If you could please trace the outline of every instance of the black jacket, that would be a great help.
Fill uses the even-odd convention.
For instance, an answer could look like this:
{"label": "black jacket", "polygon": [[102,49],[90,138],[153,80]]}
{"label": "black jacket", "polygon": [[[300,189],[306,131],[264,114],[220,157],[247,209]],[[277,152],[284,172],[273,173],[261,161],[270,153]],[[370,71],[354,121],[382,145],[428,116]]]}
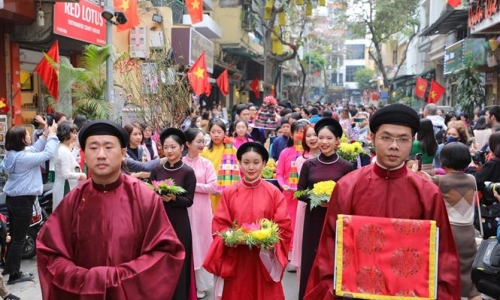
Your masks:
{"label": "black jacket", "polygon": [[490,192],[486,189],[485,191],[485,182],[500,183],[500,158],[495,157],[482,166],[482,167],[475,175],[477,183],[478,190],[482,192],[483,196],[481,202],[484,204],[489,205],[497,201],[493,196],[492,192]]}

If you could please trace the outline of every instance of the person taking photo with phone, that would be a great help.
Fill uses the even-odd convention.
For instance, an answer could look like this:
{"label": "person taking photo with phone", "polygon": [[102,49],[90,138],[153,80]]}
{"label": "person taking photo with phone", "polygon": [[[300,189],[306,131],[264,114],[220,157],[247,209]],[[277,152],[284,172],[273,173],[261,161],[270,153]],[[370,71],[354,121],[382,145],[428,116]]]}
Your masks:
{"label": "person taking photo with phone", "polygon": [[12,241],[7,255],[4,273],[10,275],[8,284],[13,284],[25,281],[29,281],[33,279],[33,274],[29,273],[24,273],[20,271],[22,249],[23,249],[26,236],[31,222],[33,205],[37,197],[42,194],[43,188],[42,175],[40,169],[41,164],[53,157],[59,141],[56,135],[57,129],[57,122],[52,122],[51,126],[46,128],[43,134],[34,145],[31,145],[31,136],[24,126],[14,126],[9,129],[6,134],[6,142],[5,147],[7,151],[6,157],[0,164],[0,168],[8,173],[8,178],[4,188],[6,195],[6,202],[10,219],[10,224]]}

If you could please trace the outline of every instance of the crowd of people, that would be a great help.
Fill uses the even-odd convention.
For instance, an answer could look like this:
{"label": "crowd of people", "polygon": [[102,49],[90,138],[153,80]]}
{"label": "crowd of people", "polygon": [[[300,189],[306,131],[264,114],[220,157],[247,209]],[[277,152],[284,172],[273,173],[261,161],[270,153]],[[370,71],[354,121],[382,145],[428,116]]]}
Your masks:
{"label": "crowd of people", "polygon": [[[9,285],[33,279],[33,274],[20,272],[20,257],[33,202],[41,193],[45,173],[53,182],[53,213],[40,232],[37,244],[38,269],[44,299],[126,299],[137,297],[147,299],[202,299],[212,289],[216,299],[285,299],[281,282],[284,271],[297,272],[300,300],[334,299],[335,242],[338,215],[351,215],[436,221],[439,231],[437,294],[439,299],[482,299],[471,279],[471,270],[477,247],[474,223],[474,199],[477,191],[483,192],[482,203],[490,207],[500,201],[497,191],[487,192],[487,182],[500,180],[500,106],[495,106],[483,111],[477,110],[470,121],[467,115],[441,111],[435,104],[428,104],[420,113],[400,103],[377,108],[368,105],[316,104],[297,105],[283,100],[276,104],[276,128],[260,128],[254,124],[263,109],[251,103],[235,105],[230,121],[223,118],[218,107],[208,111],[190,107],[180,128],[158,129],[149,124],[132,123],[121,126],[109,121],[87,121],[80,116],[69,122],[61,113],[52,123],[38,115],[35,119],[38,127],[32,138],[24,126],[11,126],[6,135],[7,154],[1,166],[9,175],[4,190],[11,219],[11,238],[4,274],[10,274]],[[220,233],[264,218],[274,221],[280,228],[280,241],[271,249],[245,246],[227,247]],[[315,184],[330,180],[336,184],[329,202],[313,207],[308,193],[297,196],[295,192],[311,190]],[[362,144],[363,151],[354,161],[345,159],[336,151],[345,136]],[[147,185],[170,179],[185,192],[157,194]],[[269,160],[276,161],[276,180],[263,180],[261,173]],[[496,236],[496,222],[484,229],[483,237]],[[299,180],[295,182],[290,175],[296,172]]]}

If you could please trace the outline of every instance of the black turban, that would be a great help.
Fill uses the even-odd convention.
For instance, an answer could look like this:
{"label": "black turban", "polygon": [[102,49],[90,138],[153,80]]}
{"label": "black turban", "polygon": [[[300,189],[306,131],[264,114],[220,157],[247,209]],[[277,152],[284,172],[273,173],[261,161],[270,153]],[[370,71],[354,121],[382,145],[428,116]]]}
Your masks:
{"label": "black turban", "polygon": [[370,129],[372,133],[376,133],[379,127],[384,124],[391,124],[404,126],[412,128],[413,135],[414,134],[419,131],[420,119],[416,111],[408,106],[401,104],[392,104],[379,109],[371,116],[370,121]]}
{"label": "black turban", "polygon": [[291,108],[291,104],[290,106],[289,102],[282,100],[283,101],[279,101],[278,106],[281,106],[285,108]]}
{"label": "black turban", "polygon": [[255,142],[244,142],[238,149],[236,154],[238,162],[239,161],[241,161],[242,157],[242,155],[250,151],[252,151],[256,152],[262,156],[263,161],[267,162],[269,158],[269,154],[267,150],[262,144]]}
{"label": "black turban", "polygon": [[337,138],[341,138],[343,133],[343,129],[338,121],[331,117],[323,117],[315,124],[314,129],[317,135],[322,128],[328,126],[333,129],[333,133]]}
{"label": "black turban", "polygon": [[175,128],[168,128],[164,130],[163,130],[160,135],[160,140],[163,144],[165,140],[165,139],[173,135],[177,136],[180,140],[181,141],[181,145],[184,145],[186,142],[186,138],[184,133],[182,130]]}
{"label": "black turban", "polygon": [[89,122],[85,125],[81,129],[78,134],[79,143],[82,150],[85,150],[86,139],[91,136],[100,135],[109,135],[114,136],[118,138],[120,142],[121,148],[126,148],[129,140],[129,136],[125,130],[121,126],[114,122],[106,120],[98,120]]}

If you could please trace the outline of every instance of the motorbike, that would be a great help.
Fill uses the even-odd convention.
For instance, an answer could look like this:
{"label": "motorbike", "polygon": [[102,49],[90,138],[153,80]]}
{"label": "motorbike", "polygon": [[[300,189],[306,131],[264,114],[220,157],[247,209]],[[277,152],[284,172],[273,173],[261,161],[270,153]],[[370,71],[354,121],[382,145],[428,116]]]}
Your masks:
{"label": "motorbike", "polygon": [[39,203],[41,207],[43,220],[45,222],[48,218],[52,212],[53,194],[52,192],[53,184],[52,182],[48,182],[43,184],[43,190],[42,194],[38,198]]}
{"label": "motorbike", "polygon": [[[37,235],[44,222],[42,214],[42,209],[37,198],[33,205],[33,211],[31,220],[30,227],[27,233],[21,257],[24,259],[28,259],[34,257],[36,254],[36,241]],[[0,213],[4,215],[7,219],[6,227],[8,231],[9,225],[9,216],[7,207],[6,202],[6,195],[3,191],[0,194]]]}

